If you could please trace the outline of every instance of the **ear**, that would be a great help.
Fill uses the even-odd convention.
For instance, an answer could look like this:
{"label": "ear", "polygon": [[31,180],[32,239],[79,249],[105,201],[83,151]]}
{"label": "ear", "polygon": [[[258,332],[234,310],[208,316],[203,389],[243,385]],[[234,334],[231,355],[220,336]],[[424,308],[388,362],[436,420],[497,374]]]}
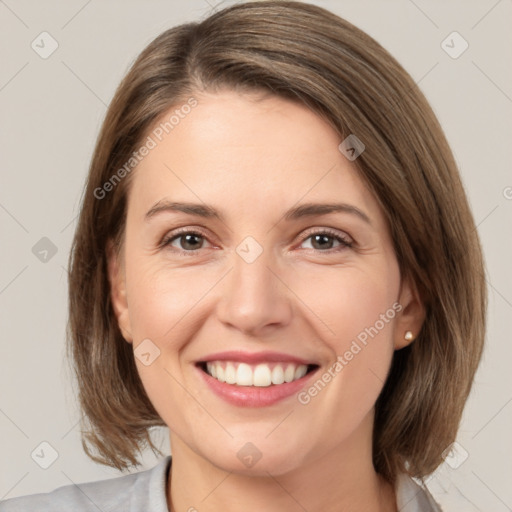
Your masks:
{"label": "ear", "polygon": [[124,266],[124,258],[116,252],[113,241],[109,240],[107,244],[107,255],[108,277],[110,285],[110,296],[114,312],[115,313],[119,328],[125,340],[130,343],[133,343],[132,331],[130,322],[127,298],[126,289],[125,271]]}
{"label": "ear", "polygon": [[[426,310],[419,294],[416,286],[412,279],[406,277],[402,280],[401,285],[400,293],[398,301],[402,308],[396,318],[394,337],[394,346],[395,350],[401,349],[412,343],[417,337],[420,331],[426,316]],[[413,336],[409,339],[406,338],[406,334],[409,330]]]}

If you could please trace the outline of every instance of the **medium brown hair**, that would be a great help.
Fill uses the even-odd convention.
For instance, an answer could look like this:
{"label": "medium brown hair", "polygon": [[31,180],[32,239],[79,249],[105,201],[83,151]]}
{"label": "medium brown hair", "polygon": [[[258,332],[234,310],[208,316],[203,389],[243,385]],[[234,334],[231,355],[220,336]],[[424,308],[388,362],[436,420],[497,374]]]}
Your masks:
{"label": "medium brown hair", "polygon": [[116,182],[102,199],[96,192],[120,170],[162,115],[202,90],[213,92],[225,87],[241,91],[263,91],[300,102],[331,124],[342,139],[353,133],[367,146],[354,163],[360,175],[379,202],[387,218],[402,276],[411,277],[425,306],[427,315],[417,339],[410,346],[395,352],[389,376],[377,401],[373,441],[373,459],[376,470],[392,483],[399,471],[419,477],[429,474],[442,462],[442,453],[455,439],[462,412],[482,351],[485,324],[486,294],[483,261],[477,233],[455,162],[443,132],[430,106],[412,78],[382,46],[361,30],[325,9],[290,0],[242,3],[219,11],[201,22],[182,25],[163,32],[143,50],[119,86],[107,112],[92,159],[69,263],[69,300],[68,355],[72,358],[83,416],[82,446],[92,460],[121,469],[139,465],[137,453],[147,446],[161,454],[151,440],[148,427],[165,425],[147,396],[137,372],[132,346],[123,339],[111,304],[106,249],[109,239],[122,245],[131,173]]}

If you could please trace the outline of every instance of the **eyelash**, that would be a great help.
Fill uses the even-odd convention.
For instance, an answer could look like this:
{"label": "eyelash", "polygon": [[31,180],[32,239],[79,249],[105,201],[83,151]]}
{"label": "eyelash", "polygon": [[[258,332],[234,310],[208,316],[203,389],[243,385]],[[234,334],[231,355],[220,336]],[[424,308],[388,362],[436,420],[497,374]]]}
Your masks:
{"label": "eyelash", "polygon": [[[320,253],[331,254],[354,246],[354,243],[343,237],[337,232],[328,228],[307,233],[307,235],[302,238],[299,245],[301,245],[310,238],[317,235],[327,235],[333,238],[341,244],[339,247],[326,250],[308,249]],[[207,239],[206,234],[198,230],[184,229],[170,234],[170,236],[166,236],[159,245],[159,249],[169,248],[176,253],[188,256],[194,256],[200,249],[186,251],[181,249],[173,248],[170,244],[177,239],[185,235],[194,235],[202,238]]]}

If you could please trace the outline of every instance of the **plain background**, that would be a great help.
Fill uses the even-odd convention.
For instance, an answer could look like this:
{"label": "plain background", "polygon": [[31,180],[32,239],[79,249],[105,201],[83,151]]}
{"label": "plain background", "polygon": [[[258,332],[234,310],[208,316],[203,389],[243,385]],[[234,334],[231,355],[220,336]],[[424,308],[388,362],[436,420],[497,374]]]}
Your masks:
{"label": "plain background", "polygon": [[[120,476],[119,471],[93,463],[83,452],[78,424],[79,416],[64,355],[67,308],[67,260],[86,173],[99,128],[115,88],[139,52],[163,30],[184,22],[201,20],[221,5],[213,0],[167,1],[70,1],[0,0],[0,74],[1,150],[0,219],[1,223],[0,280],[1,341],[0,378],[0,499],[53,490],[59,486]],[[489,300],[487,347],[459,432],[459,455],[448,458],[428,484],[446,510],[477,510],[499,512],[512,510],[512,404],[510,322],[512,314],[512,284],[510,264],[512,257],[512,181],[510,148],[512,115],[512,4],[511,0],[451,1],[402,0],[390,1],[312,1],[332,11],[366,31],[394,55],[420,85],[441,122],[458,163],[485,251]],[[30,45],[45,30],[59,43],[56,51],[44,60]],[[441,43],[456,30],[470,46],[456,59],[444,51]],[[48,442],[59,456],[48,469],[41,468],[30,454],[52,451],[41,442]],[[43,261],[36,253],[43,237],[47,237],[58,251]],[[169,450],[168,429],[154,429],[154,438],[166,454]],[[154,466],[157,460],[151,452],[144,454],[140,470]],[[465,43],[455,35],[447,43],[455,53]]]}

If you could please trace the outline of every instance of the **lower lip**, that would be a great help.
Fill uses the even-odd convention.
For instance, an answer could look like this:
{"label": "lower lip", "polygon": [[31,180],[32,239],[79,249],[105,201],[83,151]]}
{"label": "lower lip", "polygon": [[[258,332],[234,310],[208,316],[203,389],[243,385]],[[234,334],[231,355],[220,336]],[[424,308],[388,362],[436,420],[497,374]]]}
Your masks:
{"label": "lower lip", "polygon": [[252,386],[242,386],[220,382],[197,366],[196,370],[200,373],[205,382],[214,393],[228,402],[234,405],[242,407],[261,407],[271,405],[287,398],[299,392],[313,375],[317,372],[318,367],[314,369],[302,377],[289,383],[285,383],[278,385],[271,385],[266,387]]}

